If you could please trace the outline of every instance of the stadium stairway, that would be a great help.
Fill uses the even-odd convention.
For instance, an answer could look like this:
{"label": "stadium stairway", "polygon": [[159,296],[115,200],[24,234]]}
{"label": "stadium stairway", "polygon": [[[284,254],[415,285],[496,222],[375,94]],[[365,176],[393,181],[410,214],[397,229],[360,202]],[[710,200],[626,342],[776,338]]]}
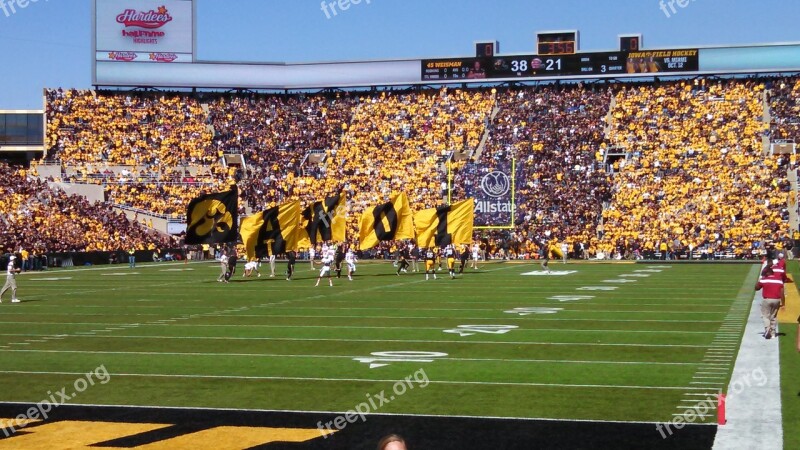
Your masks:
{"label": "stadium stairway", "polygon": [[[487,126],[484,132],[480,142],[473,155],[472,156],[473,160],[479,161],[486,146],[490,138],[492,126]],[[496,103],[489,118],[489,124],[494,124],[495,120],[501,109]]]}
{"label": "stadium stairway", "polygon": [[611,126],[613,119],[612,112],[616,106],[617,102],[616,96],[612,96],[607,115],[606,114],[605,121],[606,125],[604,128],[604,137],[606,142],[610,142],[610,134],[612,130]]}
{"label": "stadium stairway", "polygon": [[791,191],[795,193],[795,196],[789,195],[787,208],[789,212],[789,225],[791,230],[797,230],[800,225],[800,210],[798,207],[798,176],[796,170],[789,169],[787,172],[787,179],[790,183]]}
{"label": "stadium stairway", "polygon": [[[765,90],[762,96],[762,102],[764,114],[763,115],[763,121],[769,130],[769,128],[772,122],[772,118],[769,97],[769,93]],[[762,135],[763,154],[766,156],[770,155],[772,146],[770,137],[766,134]]]}

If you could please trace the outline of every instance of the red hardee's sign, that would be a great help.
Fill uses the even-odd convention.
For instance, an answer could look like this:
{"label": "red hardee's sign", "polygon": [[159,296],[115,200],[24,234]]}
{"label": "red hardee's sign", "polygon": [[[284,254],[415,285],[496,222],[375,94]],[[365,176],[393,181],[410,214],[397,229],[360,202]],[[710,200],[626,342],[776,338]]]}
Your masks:
{"label": "red hardee's sign", "polygon": [[151,61],[158,62],[162,62],[169,63],[174,61],[178,59],[178,55],[174,53],[166,53],[161,52],[157,53],[150,53],[149,57]]}
{"label": "red hardee's sign", "polygon": [[155,29],[160,28],[173,20],[166,6],[161,6],[156,10],[151,10],[146,12],[133,9],[127,9],[122,13],[118,15],[116,19],[117,23],[123,24],[126,28],[131,27],[135,27],[149,29]]}
{"label": "red hardee's sign", "polygon": [[108,59],[115,61],[119,61],[130,62],[135,60],[139,56],[134,52],[108,52]]}

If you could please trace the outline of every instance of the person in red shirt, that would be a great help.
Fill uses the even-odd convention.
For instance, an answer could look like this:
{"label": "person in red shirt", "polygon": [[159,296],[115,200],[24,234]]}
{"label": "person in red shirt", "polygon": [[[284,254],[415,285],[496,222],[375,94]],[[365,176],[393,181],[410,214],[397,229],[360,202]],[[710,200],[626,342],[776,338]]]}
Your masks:
{"label": "person in red shirt", "polygon": [[783,273],[774,270],[772,261],[767,259],[767,263],[755,288],[757,291],[761,289],[763,299],[761,305],[761,313],[765,328],[764,338],[770,339],[776,335],[777,314],[779,309],[785,307],[785,300],[783,294],[783,289],[785,281],[785,270]]}
{"label": "person in red shirt", "polygon": [[786,274],[786,266],[785,253],[781,252],[777,254],[777,259],[773,260],[773,265],[772,269],[774,273],[782,274],[784,282],[788,282],[788,278]]}

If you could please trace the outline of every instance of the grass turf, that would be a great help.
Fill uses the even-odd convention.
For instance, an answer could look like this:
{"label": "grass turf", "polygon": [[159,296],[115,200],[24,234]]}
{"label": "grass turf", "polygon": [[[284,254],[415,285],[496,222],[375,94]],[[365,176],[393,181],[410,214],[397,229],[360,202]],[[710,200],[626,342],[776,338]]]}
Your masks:
{"label": "grass turf", "polygon": [[[441,271],[438,280],[425,281],[421,274],[396,275],[389,264],[362,264],[353,283],[343,278],[316,288],[307,262],[297,265],[297,278],[290,283],[280,278],[240,279],[226,285],[215,282],[218,265],[199,263],[67,270],[20,276],[20,304],[0,306],[0,401],[39,402],[64,386],[71,395],[76,378],[102,365],[112,376],[107,384],[96,383],[69,401],[78,404],[137,405],[343,412],[383,392],[394,397],[377,412],[390,413],[631,421],[669,421],[692,394],[714,393],[728,383],[739,341],[712,364],[722,378],[696,380],[697,374],[709,366],[705,359],[725,320],[744,319],[747,311],[727,314],[745,292],[752,297],[751,265],[675,265],[668,268],[647,268],[658,264],[551,264],[553,270],[577,271],[563,276],[521,276],[540,268],[532,264],[487,264],[452,281]],[[378,352],[446,352],[430,362],[394,362],[375,368],[357,360]],[[504,334],[477,332],[469,336],[443,332],[465,325],[503,325],[519,327]],[[393,395],[396,381],[415,375],[423,382],[401,395]],[[540,314],[514,308],[561,308]],[[612,290],[578,290],[592,287],[616,288]],[[562,300],[575,295],[589,298]]]}
{"label": "grass turf", "polygon": [[[795,449],[800,448],[800,386],[797,375],[800,371],[800,356],[797,349],[796,343],[798,327],[795,323],[781,323],[780,332],[786,334],[780,338],[781,394],[784,447],[786,449]],[[795,260],[786,265],[792,277],[797,282],[800,278],[800,265]],[[785,289],[798,289],[797,283],[787,285]]]}

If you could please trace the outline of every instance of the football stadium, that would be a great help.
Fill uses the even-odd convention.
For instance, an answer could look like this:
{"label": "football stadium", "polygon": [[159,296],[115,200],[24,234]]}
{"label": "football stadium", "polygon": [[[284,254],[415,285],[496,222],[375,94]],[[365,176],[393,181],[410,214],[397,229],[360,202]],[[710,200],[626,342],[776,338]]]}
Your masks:
{"label": "football stadium", "polygon": [[[455,41],[437,46],[425,39],[392,34],[400,27],[422,33],[435,22],[379,0],[303,2],[284,7],[244,0],[233,18],[227,3],[198,0],[94,0],[63,17],[73,5],[20,0],[0,0],[0,38],[7,39],[6,60],[27,64],[14,45],[91,55],[45,70],[48,75],[1,73],[37,90],[36,109],[16,100],[12,83],[0,85],[0,267],[6,273],[0,301],[0,449],[493,449],[800,449],[800,295],[795,281],[800,273],[800,174],[795,142],[800,138],[800,42],[776,23],[760,40],[721,45],[711,34],[762,12],[736,2],[702,34],[710,6],[701,2],[655,0],[636,9],[641,24],[617,5],[603,13],[621,16],[598,27],[598,10],[512,1],[495,3],[482,22],[463,12],[481,5],[472,0],[431,5],[429,15],[459,8],[439,26],[465,25]],[[365,37],[359,43],[329,42],[292,51],[292,62],[242,60],[231,35],[248,36],[251,53],[266,43],[245,26],[257,17],[289,34],[294,27]],[[86,48],[59,39],[59,25],[78,18],[89,28],[75,33]],[[508,30],[490,18],[519,16],[527,30]],[[334,46],[374,47],[380,57],[360,53],[334,52]],[[29,26],[44,29],[32,38],[10,34]]]}

